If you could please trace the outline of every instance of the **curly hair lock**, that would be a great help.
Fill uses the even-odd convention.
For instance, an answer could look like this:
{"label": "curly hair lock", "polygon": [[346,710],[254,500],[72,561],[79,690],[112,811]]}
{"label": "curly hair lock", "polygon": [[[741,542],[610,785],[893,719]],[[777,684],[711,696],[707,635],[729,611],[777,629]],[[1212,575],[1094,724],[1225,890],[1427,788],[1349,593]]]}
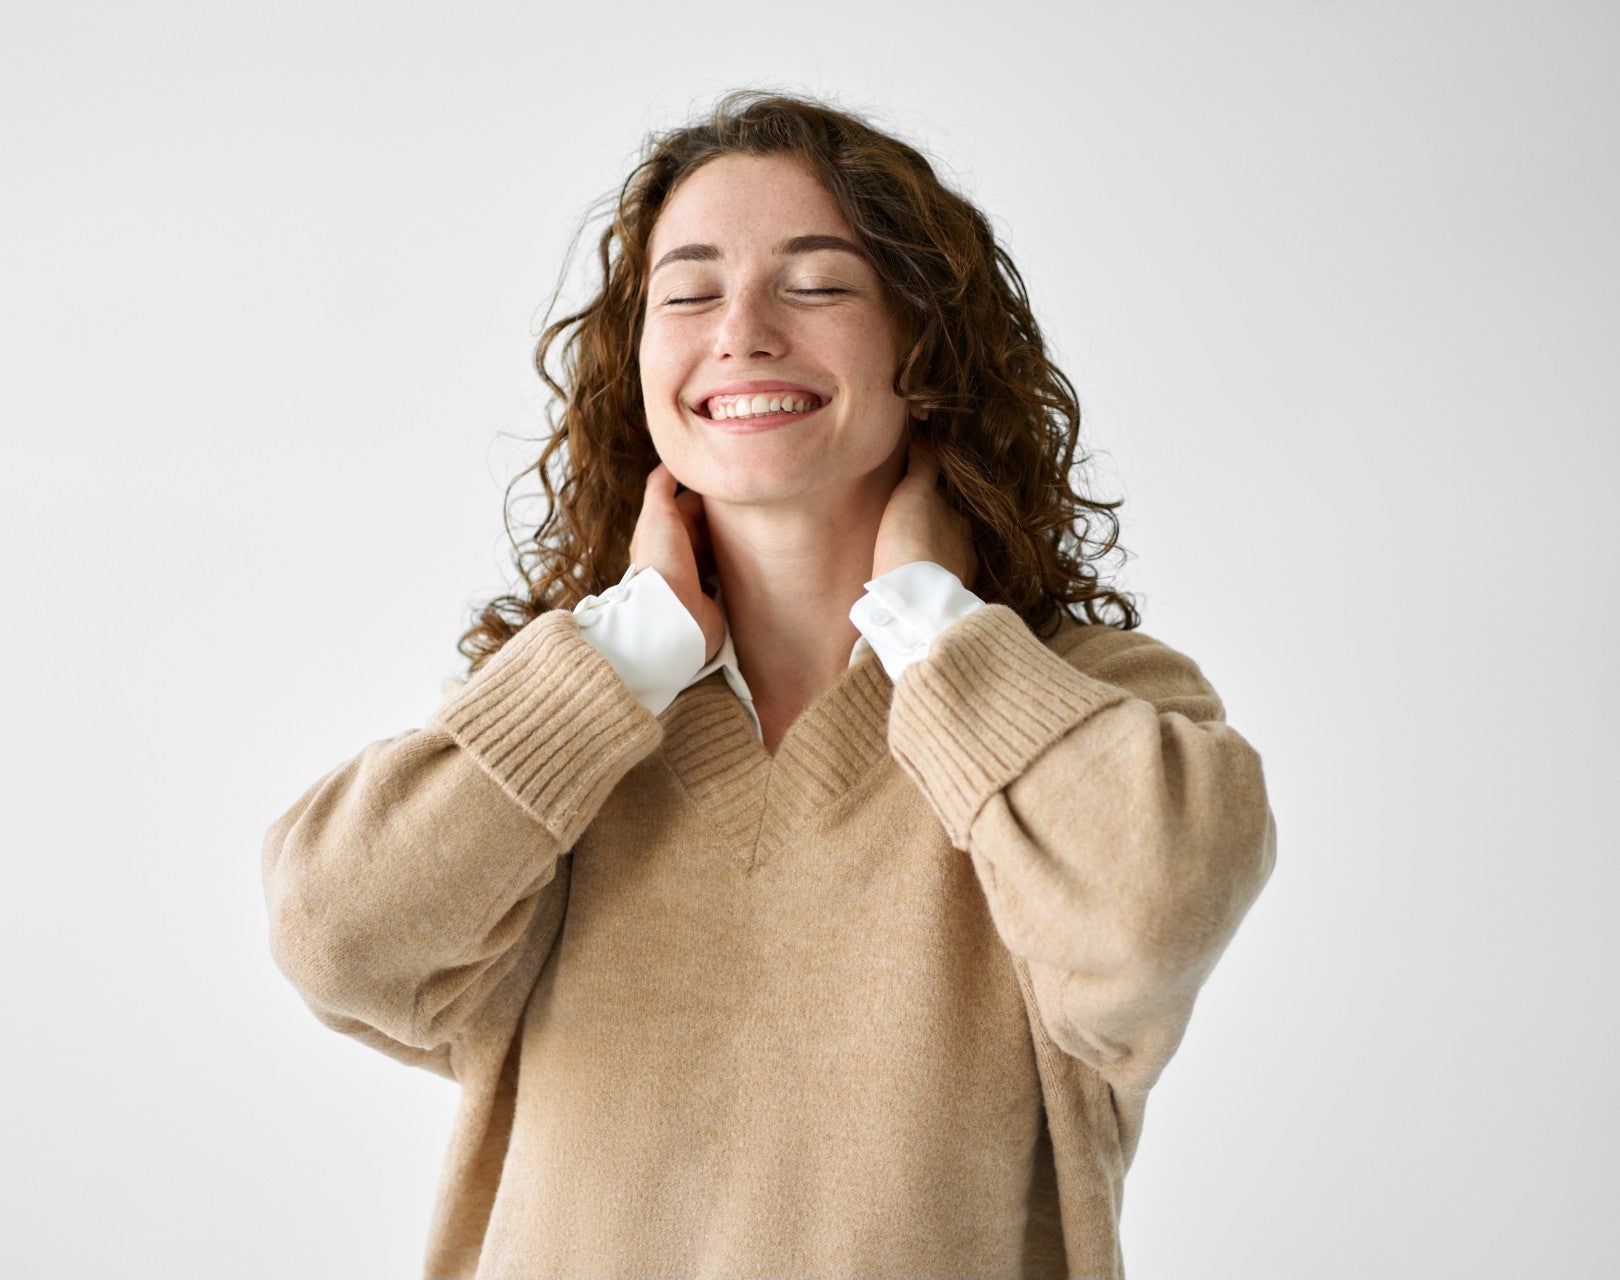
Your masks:
{"label": "curly hair lock", "polygon": [[[596,245],[601,286],[586,306],[544,327],[535,354],[536,370],[554,398],[547,411],[551,434],[538,460],[507,485],[507,528],[526,593],[501,596],[484,606],[456,646],[475,672],[525,624],[548,609],[569,608],[622,578],[647,474],[659,462],[646,425],[637,360],[647,287],[648,247],[658,216],[681,181],[707,162],[728,154],[793,155],[809,164],[836,201],[915,338],[894,374],[894,391],[927,417],[916,425],[936,446],[946,500],[970,519],[979,563],[975,594],[1014,609],[1039,636],[1051,636],[1063,614],[1129,631],[1141,623],[1131,595],[1104,587],[1092,563],[1118,546],[1117,501],[1098,501],[1072,488],[1081,411],[1072,383],[1049,359],[1020,274],[979,208],[944,185],[923,153],[853,115],[813,100],[747,88],[726,93],[700,122],[649,136]],[[520,544],[511,532],[511,487],[536,473],[549,506],[543,523]],[[1098,606],[1118,610],[1118,619],[1103,618]],[[547,365],[560,339],[559,368]],[[1093,520],[1106,528],[1101,538],[1091,537]]]}

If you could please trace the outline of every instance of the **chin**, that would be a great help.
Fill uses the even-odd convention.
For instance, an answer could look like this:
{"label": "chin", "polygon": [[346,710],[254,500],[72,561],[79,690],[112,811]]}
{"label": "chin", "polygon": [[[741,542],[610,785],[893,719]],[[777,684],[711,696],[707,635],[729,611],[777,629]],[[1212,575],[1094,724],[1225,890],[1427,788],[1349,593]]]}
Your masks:
{"label": "chin", "polygon": [[805,488],[802,479],[774,478],[759,476],[732,476],[713,476],[705,486],[693,485],[707,500],[742,505],[763,505],[790,500],[804,494]]}
{"label": "chin", "polygon": [[689,452],[674,457],[662,455],[672,474],[686,487],[714,500],[741,503],[761,503],[790,498],[806,491],[810,473],[800,460],[788,457],[768,458],[757,457],[747,461],[709,456],[695,457]]}

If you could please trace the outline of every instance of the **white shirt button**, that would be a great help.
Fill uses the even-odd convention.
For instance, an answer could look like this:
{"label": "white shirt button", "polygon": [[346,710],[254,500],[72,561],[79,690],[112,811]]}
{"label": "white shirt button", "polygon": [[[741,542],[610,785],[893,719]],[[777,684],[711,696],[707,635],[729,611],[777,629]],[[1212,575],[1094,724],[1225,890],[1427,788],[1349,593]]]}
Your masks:
{"label": "white shirt button", "polygon": [[894,614],[886,608],[880,605],[872,609],[869,616],[872,623],[877,626],[885,626],[894,620]]}

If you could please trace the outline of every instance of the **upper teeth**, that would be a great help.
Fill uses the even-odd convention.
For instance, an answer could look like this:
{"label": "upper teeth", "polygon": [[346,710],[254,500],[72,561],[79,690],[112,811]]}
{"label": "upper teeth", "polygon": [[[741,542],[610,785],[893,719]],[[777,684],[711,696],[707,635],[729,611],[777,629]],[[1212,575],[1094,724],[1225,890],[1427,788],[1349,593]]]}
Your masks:
{"label": "upper teeth", "polygon": [[767,413],[788,412],[802,412],[818,402],[814,397],[804,397],[789,393],[776,392],[749,396],[714,397],[709,402],[708,408],[711,418],[743,418]]}

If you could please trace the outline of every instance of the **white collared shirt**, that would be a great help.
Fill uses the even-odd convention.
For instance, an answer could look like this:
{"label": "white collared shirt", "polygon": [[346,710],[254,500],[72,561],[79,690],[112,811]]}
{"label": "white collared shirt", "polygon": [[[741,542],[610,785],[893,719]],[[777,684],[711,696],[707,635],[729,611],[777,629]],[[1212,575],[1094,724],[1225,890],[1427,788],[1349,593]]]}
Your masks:
{"label": "white collared shirt", "polygon": [[[683,690],[718,669],[746,709],[757,733],[764,739],[751,694],[738,666],[728,623],[717,657],[705,664],[706,645],[699,625],[657,570],[631,565],[620,582],[600,595],[588,596],[573,608],[583,635],[613,666],[639,700],[656,715],[668,707]],[[916,560],[865,583],[866,591],[847,615],[861,633],[851,651],[849,665],[858,660],[864,646],[873,650],[894,683],[907,666],[926,657],[933,640],[953,623],[986,603],[964,587],[954,573],[933,562]],[[716,581],[715,601],[724,609]]]}

